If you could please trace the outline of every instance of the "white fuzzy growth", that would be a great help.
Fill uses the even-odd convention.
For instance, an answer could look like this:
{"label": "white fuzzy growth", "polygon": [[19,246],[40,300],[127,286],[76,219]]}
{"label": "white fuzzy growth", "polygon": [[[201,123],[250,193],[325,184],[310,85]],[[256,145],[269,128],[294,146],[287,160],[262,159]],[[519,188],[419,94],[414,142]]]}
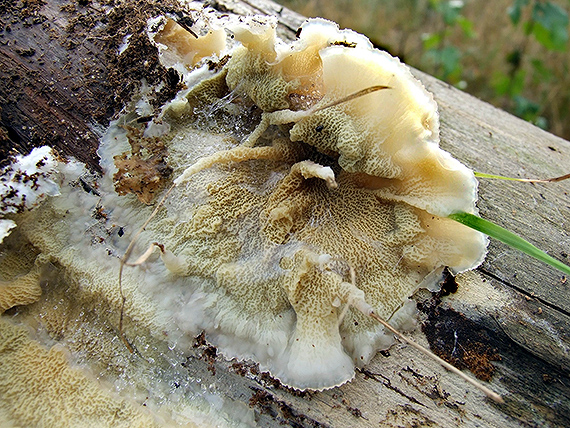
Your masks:
{"label": "white fuzzy growth", "polygon": [[128,34],[123,37],[122,43],[119,47],[117,51],[118,56],[122,55],[128,48],[130,44],[129,45],[129,41],[132,36],[132,34]]}
{"label": "white fuzzy growth", "polygon": [[38,148],[34,148],[31,153],[26,156],[19,155],[12,164],[5,168],[0,179],[0,214],[14,213],[34,207],[47,196],[54,196],[59,194],[60,189],[54,178],[57,163],[53,156],[51,148],[45,146]]}
{"label": "white fuzzy growth", "polygon": [[15,222],[11,220],[1,219],[0,220],[0,243],[2,243],[5,237],[6,238],[11,232],[11,230],[17,226]]}

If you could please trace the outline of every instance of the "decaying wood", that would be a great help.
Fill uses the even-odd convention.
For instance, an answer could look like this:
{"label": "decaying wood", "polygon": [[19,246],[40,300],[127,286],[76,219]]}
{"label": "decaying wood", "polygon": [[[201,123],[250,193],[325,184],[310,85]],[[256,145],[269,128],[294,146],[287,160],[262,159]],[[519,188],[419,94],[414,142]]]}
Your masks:
{"label": "decaying wood", "polygon": [[[283,423],[299,426],[570,426],[570,281],[560,273],[500,243],[492,242],[486,261],[476,272],[457,277],[458,292],[446,295],[417,294],[423,327],[410,335],[461,368],[469,368],[504,397],[506,403],[498,406],[406,345],[399,345],[379,355],[347,385],[319,393],[294,393],[259,372],[253,364],[228,362],[207,352],[208,346],[197,347],[196,357],[189,360],[194,374],[215,381],[218,391],[228,399],[245,403],[255,410],[258,426],[276,427]],[[67,1],[24,0],[0,6],[0,134],[1,160],[11,151],[27,152],[34,146],[50,144],[62,155],[75,157],[97,170],[98,129],[128,104],[143,78],[151,85],[166,84],[155,101],[158,106],[177,92],[178,77],[159,65],[156,52],[142,32],[148,17],[164,13],[183,13],[183,9],[175,0]],[[554,136],[420,72],[413,71],[438,101],[441,114],[441,146],[475,171],[519,177],[554,177],[569,173],[570,143]],[[564,262],[570,265],[570,188],[568,182],[541,184],[481,180],[479,214],[517,233]],[[230,1],[210,1],[211,6],[228,13],[277,15],[280,23],[281,37],[292,38],[303,18],[267,0]],[[118,57],[118,48],[127,34],[132,34],[130,41],[134,55]]]}

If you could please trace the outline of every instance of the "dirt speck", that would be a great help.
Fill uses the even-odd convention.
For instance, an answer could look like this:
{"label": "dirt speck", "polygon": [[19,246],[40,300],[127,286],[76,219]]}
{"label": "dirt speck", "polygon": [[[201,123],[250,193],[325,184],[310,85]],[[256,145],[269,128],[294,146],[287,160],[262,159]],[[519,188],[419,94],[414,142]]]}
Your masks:
{"label": "dirt speck", "polygon": [[299,428],[303,427],[312,428],[322,427],[322,424],[295,410],[285,402],[277,399],[271,394],[263,389],[251,388],[253,393],[249,401],[250,407],[259,409],[263,413],[278,421],[282,424],[287,426]]}
{"label": "dirt speck", "polygon": [[417,428],[424,427],[436,427],[440,425],[430,418],[421,411],[408,404],[403,405],[399,405],[395,408],[388,411],[385,419],[381,422],[381,426],[386,427],[400,428],[401,427]]}

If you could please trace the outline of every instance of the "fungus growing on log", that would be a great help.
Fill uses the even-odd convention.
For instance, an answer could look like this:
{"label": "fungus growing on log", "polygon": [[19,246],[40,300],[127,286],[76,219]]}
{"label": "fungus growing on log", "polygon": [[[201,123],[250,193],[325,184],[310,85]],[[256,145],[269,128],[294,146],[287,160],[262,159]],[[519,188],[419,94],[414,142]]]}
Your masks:
{"label": "fungus growing on log", "polygon": [[[208,24],[218,28],[191,33],[164,17],[150,21],[149,33],[166,65],[181,73],[185,88],[149,121],[132,111],[114,122],[103,137],[99,150],[104,176],[90,187],[95,191],[84,193],[85,171],[73,161],[67,164],[50,156],[49,182],[44,180],[52,195],[30,211],[9,216],[17,224],[17,234],[31,243],[71,290],[65,297],[88,313],[111,314],[135,348],[145,334],[183,350],[200,331],[227,358],[252,359],[284,384],[297,389],[323,390],[345,383],[380,350],[390,348],[394,337],[365,313],[370,310],[401,330],[414,327],[415,309],[410,297],[420,286],[433,287],[444,265],[456,273],[476,267],[484,258],[487,242],[484,235],[446,217],[456,212],[475,213],[477,181],[470,170],[438,147],[438,115],[434,99],[401,62],[375,49],[365,37],[319,18],[305,22],[295,42],[287,43],[277,39],[275,18],[253,17],[239,19],[221,16]],[[125,254],[145,254],[144,268],[124,266],[134,264]],[[162,262],[144,252],[150,245],[161,249]],[[53,326],[66,326],[65,313],[57,313]],[[135,108],[140,112],[150,109],[142,97]],[[49,333],[57,336],[64,327],[54,327]],[[221,27],[228,29],[227,38],[220,39]],[[144,182],[152,181],[153,189],[142,189]],[[5,223],[3,236],[14,224]],[[118,258],[122,258],[120,287]],[[58,294],[42,296],[48,302]],[[140,144],[132,144],[134,131]]]}
{"label": "fungus growing on log", "polygon": [[121,398],[101,389],[95,380],[76,368],[69,366],[66,350],[56,345],[49,349],[45,349],[36,341],[30,339],[25,328],[14,324],[4,319],[0,319],[0,363],[2,367],[0,374],[0,382],[3,397],[0,401],[0,413],[6,426],[88,426],[111,427],[158,427],[151,415],[128,400]]}
{"label": "fungus growing on log", "polygon": [[[438,147],[438,115],[434,99],[398,60],[373,48],[367,38],[322,19],[309,20],[302,26],[299,39],[287,45],[277,41],[274,20],[255,17],[228,26],[232,35],[228,64],[213,73],[196,68],[197,83],[163,109],[160,119],[145,130],[151,135],[158,124],[169,131],[161,137],[170,140],[169,163],[178,174],[166,204],[166,218],[145,228],[167,249],[162,251],[166,267],[177,276],[192,278],[198,292],[210,295],[207,304],[192,299],[188,309],[188,318],[201,306],[201,320],[193,320],[227,357],[252,358],[284,384],[300,389],[322,389],[339,385],[354,377],[354,367],[365,365],[378,350],[391,346],[392,335],[353,307],[368,308],[400,328],[413,323],[413,308],[408,299],[431,273],[448,265],[455,273],[476,267],[483,259],[487,242],[485,236],[445,217],[456,212],[474,213],[477,182],[471,171]],[[153,37],[164,40],[167,25]],[[211,132],[207,137],[200,135],[204,126]],[[184,311],[175,316],[183,323]]]}

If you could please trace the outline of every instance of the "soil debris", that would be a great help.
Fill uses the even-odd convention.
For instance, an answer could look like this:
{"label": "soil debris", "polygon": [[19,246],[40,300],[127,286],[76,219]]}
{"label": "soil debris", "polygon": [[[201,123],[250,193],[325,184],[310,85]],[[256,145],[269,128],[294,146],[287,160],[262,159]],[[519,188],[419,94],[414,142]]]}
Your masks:
{"label": "soil debris", "polygon": [[493,341],[488,331],[463,315],[450,308],[440,307],[441,300],[437,297],[430,301],[419,304],[418,309],[427,315],[427,319],[421,327],[429,342],[431,350],[446,361],[460,369],[468,369],[480,380],[487,381],[491,379],[495,369],[492,362],[502,360],[497,350],[492,345]]}

